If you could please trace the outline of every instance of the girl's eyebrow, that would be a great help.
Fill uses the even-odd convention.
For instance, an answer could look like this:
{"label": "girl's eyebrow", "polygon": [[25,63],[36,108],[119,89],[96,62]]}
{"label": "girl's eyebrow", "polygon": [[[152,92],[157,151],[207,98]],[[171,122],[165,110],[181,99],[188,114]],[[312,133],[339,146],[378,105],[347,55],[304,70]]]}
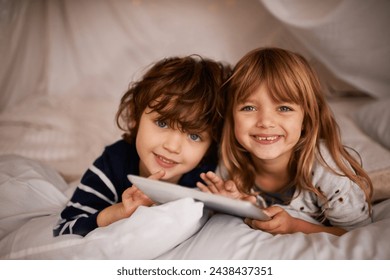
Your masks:
{"label": "girl's eyebrow", "polygon": [[236,104],[252,103],[256,103],[256,98],[246,97],[248,98],[240,99],[236,102],[238,103]]}

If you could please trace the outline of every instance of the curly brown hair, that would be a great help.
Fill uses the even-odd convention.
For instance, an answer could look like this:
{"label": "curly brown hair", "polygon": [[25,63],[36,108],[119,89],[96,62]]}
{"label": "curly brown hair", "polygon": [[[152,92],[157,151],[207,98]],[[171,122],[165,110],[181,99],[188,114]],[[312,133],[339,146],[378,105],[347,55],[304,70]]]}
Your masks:
{"label": "curly brown hair", "polygon": [[141,116],[145,109],[149,108],[161,115],[161,120],[166,122],[173,127],[177,127],[181,130],[192,133],[208,132],[213,140],[207,156],[217,157],[218,145],[221,136],[225,109],[225,92],[222,86],[230,73],[231,69],[229,65],[209,59],[205,59],[198,55],[189,55],[191,56],[165,58],[154,64],[143,76],[140,80],[132,83],[121,99],[116,116],[116,121],[119,128],[124,131],[123,138],[129,142],[133,142],[136,137]]}

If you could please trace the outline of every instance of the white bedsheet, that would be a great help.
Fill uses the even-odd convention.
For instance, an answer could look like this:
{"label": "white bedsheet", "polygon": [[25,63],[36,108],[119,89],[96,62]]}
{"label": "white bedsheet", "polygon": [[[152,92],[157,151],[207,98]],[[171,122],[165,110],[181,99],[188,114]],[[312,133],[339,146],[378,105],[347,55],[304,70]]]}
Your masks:
{"label": "white bedsheet", "polygon": [[18,156],[0,156],[0,163],[0,244],[0,259],[390,259],[390,200],[386,200],[374,206],[373,224],[351,231],[340,237],[322,233],[306,235],[301,233],[274,236],[264,232],[251,229],[239,218],[222,214],[215,214],[209,218],[209,213],[203,209],[203,204],[188,198],[153,207],[140,207],[130,219],[122,220],[107,227],[97,229],[83,238],[75,235],[69,235],[57,237],[52,237],[52,229],[57,221],[59,213],[67,201],[66,191],[67,186],[63,179],[51,168]]}

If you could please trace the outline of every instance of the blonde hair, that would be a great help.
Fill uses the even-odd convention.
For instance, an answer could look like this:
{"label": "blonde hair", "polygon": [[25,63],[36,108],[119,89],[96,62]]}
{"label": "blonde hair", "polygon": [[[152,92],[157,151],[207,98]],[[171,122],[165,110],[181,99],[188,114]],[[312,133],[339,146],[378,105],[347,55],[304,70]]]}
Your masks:
{"label": "blonde hair", "polygon": [[[296,145],[289,163],[290,174],[292,181],[299,190],[306,189],[325,199],[323,194],[312,184],[312,170],[315,160],[318,159],[335,173],[347,177],[361,187],[366,195],[366,199],[370,203],[372,192],[372,184],[370,179],[359,163],[346,149],[341,142],[339,128],[325,99],[318,77],[304,57],[298,54],[280,48],[258,48],[245,55],[234,68],[231,76],[226,83],[228,90],[228,100],[225,123],[223,131],[221,147],[222,158],[230,177],[234,180],[240,189],[248,193],[253,186],[255,179],[255,168],[250,155],[238,142],[235,137],[234,130],[233,110],[236,105],[244,100],[262,85],[266,87],[275,102],[291,102],[299,105],[304,112],[303,129],[300,139]],[[320,141],[325,144],[338,168],[339,172],[331,168],[324,160],[320,148]]]}

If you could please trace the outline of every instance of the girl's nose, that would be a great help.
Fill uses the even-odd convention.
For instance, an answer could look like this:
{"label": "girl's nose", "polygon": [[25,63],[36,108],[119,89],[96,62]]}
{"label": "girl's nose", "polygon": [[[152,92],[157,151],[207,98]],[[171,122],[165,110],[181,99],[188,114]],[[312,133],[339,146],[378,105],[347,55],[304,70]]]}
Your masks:
{"label": "girl's nose", "polygon": [[258,112],[258,117],[256,125],[258,127],[266,128],[270,128],[275,127],[275,118],[271,111],[269,110],[262,110]]}
{"label": "girl's nose", "polygon": [[183,133],[177,130],[172,130],[167,136],[164,141],[163,143],[163,147],[167,150],[172,153],[180,153],[181,151],[182,144],[183,138]]}

